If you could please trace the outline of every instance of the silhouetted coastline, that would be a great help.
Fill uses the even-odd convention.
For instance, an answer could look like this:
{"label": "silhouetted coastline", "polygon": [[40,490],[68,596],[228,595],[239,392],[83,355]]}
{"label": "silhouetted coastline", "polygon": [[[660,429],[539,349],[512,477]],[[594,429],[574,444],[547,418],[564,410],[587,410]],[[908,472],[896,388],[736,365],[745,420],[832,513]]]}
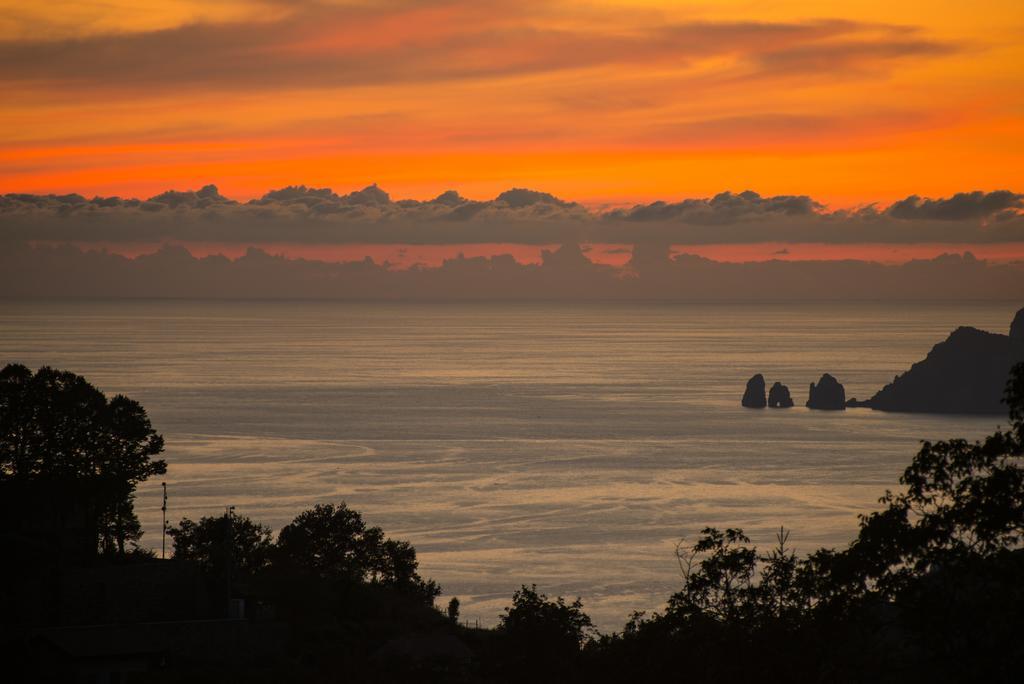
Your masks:
{"label": "silhouetted coastline", "polygon": [[847,404],[852,407],[866,407],[882,411],[939,413],[1004,414],[1003,389],[1011,368],[1024,359],[1024,308],[1018,310],[1011,324],[1008,335],[983,331],[970,327],[961,327],[952,332],[946,340],[934,346],[926,357],[865,401],[852,400]]}

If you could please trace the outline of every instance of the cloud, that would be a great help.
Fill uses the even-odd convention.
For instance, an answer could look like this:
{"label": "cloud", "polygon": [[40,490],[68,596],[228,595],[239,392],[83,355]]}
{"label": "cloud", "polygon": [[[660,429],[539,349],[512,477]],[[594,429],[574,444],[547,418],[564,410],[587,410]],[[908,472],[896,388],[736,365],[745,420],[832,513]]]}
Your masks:
{"label": "cloud", "polygon": [[404,300],[459,299],[492,300],[552,299],[593,300],[828,300],[890,298],[947,302],[1010,297],[1024,299],[1024,264],[991,264],[963,253],[895,266],[859,261],[721,263],[690,255],[669,256],[669,250],[653,246],[639,246],[626,266],[619,268],[591,263],[578,245],[568,244],[556,250],[546,250],[541,264],[520,264],[509,255],[448,259],[440,266],[394,270],[368,259],[344,263],[288,259],[253,248],[235,260],[219,256],[197,258],[181,247],[166,247],[154,253],[134,258],[70,247],[15,247],[0,251],[0,287],[7,297],[106,297],[295,298]]}
{"label": "cloud", "polygon": [[640,127],[626,137],[634,143],[707,150],[769,148],[792,152],[798,149],[814,150],[837,141],[855,139],[862,145],[865,141],[880,139],[900,131],[936,129],[948,125],[951,113],[935,109],[910,109],[890,103],[875,102],[873,111],[796,113],[765,111],[758,113],[653,123]]}
{"label": "cloud", "polygon": [[159,89],[257,90],[418,83],[533,74],[616,65],[684,66],[697,59],[724,58],[738,61],[744,78],[777,74],[828,74],[830,78],[911,57],[930,57],[956,50],[956,46],[910,34],[900,27],[835,20],[795,22],[708,21],[672,21],[663,17],[629,17],[623,26],[624,10],[569,9],[538,3],[508,3],[505,9],[464,1],[423,3],[307,4],[272,19],[193,24],[136,32],[126,31],[50,39],[10,39],[0,42],[0,83],[68,89],[124,90]]}
{"label": "cloud", "polygon": [[907,220],[924,219],[947,221],[986,220],[994,217],[1011,219],[1019,215],[1019,210],[1024,209],[1024,194],[1002,190],[986,193],[978,191],[956,194],[952,197],[934,200],[913,195],[890,206],[886,213],[894,218]]}
{"label": "cloud", "polygon": [[703,224],[719,224],[772,216],[812,216],[825,208],[807,196],[786,196],[764,197],[753,191],[745,191],[740,193],[723,192],[709,199],[690,199],[677,203],[668,203],[660,201],[645,205],[638,205],[628,210],[613,210],[604,217],[612,220],[641,221],[676,220],[688,223]]}
{"label": "cloud", "polygon": [[931,57],[947,55],[957,51],[956,47],[947,43],[908,36],[901,36],[898,29],[872,40],[844,39],[828,43],[814,44],[798,44],[775,50],[769,50],[758,54],[756,59],[765,70],[777,73],[796,73],[805,74],[815,68],[823,78],[829,78],[832,73],[844,73],[877,69],[884,63],[894,60],[916,57]]}
{"label": "cloud", "polygon": [[[203,186],[199,191],[178,191],[170,190],[150,198],[147,203],[153,205],[163,205],[172,209],[183,207],[202,209],[222,205],[231,205],[237,203],[222,196],[214,184]],[[103,199],[97,197],[98,203],[102,205]],[[112,201],[109,197],[107,203]],[[112,199],[116,201],[117,197]]]}
{"label": "cloud", "polygon": [[979,243],[1024,242],[1023,195],[1007,191],[961,193],[949,198],[925,199],[913,195],[881,210],[873,204],[854,211],[830,210],[807,195],[763,196],[753,191],[719,193],[713,197],[654,202],[629,208],[594,212],[579,204],[539,191],[516,188],[484,201],[467,199],[450,190],[429,201],[395,200],[376,184],[340,195],[331,189],[295,185],[267,192],[261,198],[241,203],[222,196],[214,185],[195,191],[168,191],[146,199],[60,195],[7,194],[0,197],[0,241],[125,243],[198,242],[254,245],[268,243],[343,244],[408,244],[429,245],[498,243],[536,245],[589,242],[607,244],[725,244],[770,242],[854,244]]}
{"label": "cloud", "polygon": [[495,198],[495,203],[503,203],[509,207],[515,209],[537,206],[547,207],[551,206],[560,207],[567,207],[576,206],[571,203],[559,199],[548,193],[520,188],[513,188],[513,189],[503,192]]}

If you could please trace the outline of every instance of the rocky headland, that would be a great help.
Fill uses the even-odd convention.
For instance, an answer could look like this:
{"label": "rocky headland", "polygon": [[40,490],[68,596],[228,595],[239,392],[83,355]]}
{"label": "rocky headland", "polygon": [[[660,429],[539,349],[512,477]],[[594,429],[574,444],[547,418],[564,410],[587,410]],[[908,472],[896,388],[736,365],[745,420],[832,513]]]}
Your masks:
{"label": "rocky headland", "polygon": [[886,411],[938,413],[1005,414],[1006,407],[1002,400],[1011,367],[1024,359],[1024,308],[1016,313],[1008,335],[983,331],[972,327],[959,327],[945,340],[935,345],[923,360],[916,363],[866,401],[851,399],[848,405]]}

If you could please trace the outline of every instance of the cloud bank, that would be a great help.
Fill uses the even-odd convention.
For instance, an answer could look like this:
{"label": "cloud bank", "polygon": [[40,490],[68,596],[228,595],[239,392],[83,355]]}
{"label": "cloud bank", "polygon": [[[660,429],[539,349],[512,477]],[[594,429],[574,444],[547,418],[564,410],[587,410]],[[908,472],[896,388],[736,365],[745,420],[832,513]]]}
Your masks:
{"label": "cloud bank", "polygon": [[296,185],[266,192],[262,197],[242,203],[223,196],[213,184],[194,191],[167,191],[145,199],[67,195],[6,194],[0,197],[0,241],[47,243],[151,243],[171,242],[258,245],[262,243],[440,245],[498,243],[533,245],[573,243],[646,244],[732,244],[773,242],[839,244],[877,243],[900,244],[944,243],[993,244],[1024,241],[1024,195],[1006,190],[966,192],[934,199],[911,196],[885,207],[871,205],[854,210],[832,210],[804,195],[764,196],[748,191],[600,211],[535,190],[513,188],[487,201],[469,200],[450,190],[428,201],[395,200],[376,184],[341,195],[330,189]]}
{"label": "cloud bank", "polygon": [[417,266],[398,271],[371,260],[343,263],[288,259],[253,248],[237,260],[219,256],[195,258],[183,247],[169,246],[149,255],[130,258],[101,251],[83,251],[74,247],[29,247],[23,245],[0,251],[0,291],[12,298],[53,297],[89,297],[290,298],[388,300],[724,300],[804,300],[885,299],[945,301],[991,299],[1024,301],[1024,263],[992,264],[967,254],[950,255],[893,266],[861,261],[832,261],[721,263],[690,255],[671,256],[668,248],[638,244],[626,266],[616,267],[592,263],[578,245],[571,244],[543,252],[540,264],[521,264],[509,255],[450,259],[438,267]]}

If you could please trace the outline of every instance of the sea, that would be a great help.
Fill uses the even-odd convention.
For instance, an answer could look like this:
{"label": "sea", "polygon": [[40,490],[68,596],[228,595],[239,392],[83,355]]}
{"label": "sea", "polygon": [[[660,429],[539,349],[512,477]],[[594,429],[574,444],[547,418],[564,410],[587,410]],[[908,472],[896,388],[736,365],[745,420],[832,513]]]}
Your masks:
{"label": "sea", "polygon": [[[578,597],[602,632],[620,630],[632,611],[657,611],[681,584],[675,547],[695,540],[703,527],[740,527],[763,550],[772,545],[781,525],[798,553],[847,545],[858,529],[858,516],[876,509],[924,440],[983,436],[1006,422],[1006,417],[883,413],[864,409],[829,412],[804,409],[809,384],[828,371],[844,384],[848,397],[867,398],[962,324],[1005,333],[1020,302],[933,304],[893,302],[672,304],[668,303],[420,303],[138,300],[0,301],[0,363],[47,365],[80,373],[109,395],[121,393],[141,402],[166,443],[167,474],[139,486],[136,508],[145,530],[141,544],[161,553],[161,481],[168,486],[168,521],[222,515],[228,506],[277,530],[315,503],[344,502],[392,537],[409,540],[418,551],[421,572],[444,587],[439,605],[458,595],[464,621],[493,626],[517,587],[534,584],[549,596]],[[744,410],[739,403],[748,377],[759,372],[790,387],[796,408]]]}

